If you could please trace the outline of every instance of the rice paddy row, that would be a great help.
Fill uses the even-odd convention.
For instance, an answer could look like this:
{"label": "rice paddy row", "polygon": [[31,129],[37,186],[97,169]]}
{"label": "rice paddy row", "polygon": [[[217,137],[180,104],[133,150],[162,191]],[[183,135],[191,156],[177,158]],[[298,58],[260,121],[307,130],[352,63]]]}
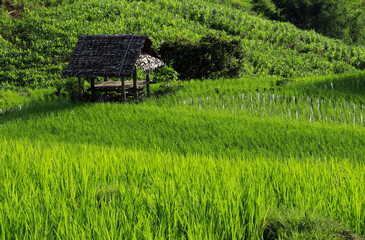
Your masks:
{"label": "rice paddy row", "polygon": [[[145,151],[133,146],[103,146],[92,144],[74,144],[22,138],[14,140],[2,138],[0,142],[0,181],[0,236],[4,239],[74,238],[83,239],[93,238],[130,239],[247,239],[306,238],[333,239],[342,235],[350,229],[354,232],[363,233],[365,229],[365,215],[363,209],[365,205],[363,182],[365,178],[364,163],[349,159],[326,158],[321,160],[306,158],[299,161],[295,158],[277,159],[247,156],[243,150],[240,156],[229,156],[215,157],[193,153],[180,154],[158,147]],[[275,227],[278,211],[288,216],[285,212],[291,212],[286,221],[297,222],[291,233],[287,227]],[[302,226],[300,231],[294,231],[298,226]]]}
{"label": "rice paddy row", "polygon": [[[0,235],[2,239],[17,238],[33,239],[46,238],[86,238],[170,239],[334,239],[344,236],[351,237],[365,233],[364,186],[365,129],[361,121],[363,110],[362,77],[338,76],[338,81],[359,81],[359,85],[349,84],[337,89],[323,87],[327,80],[337,84],[336,78],[304,80],[270,90],[278,79],[266,81],[258,79],[242,81],[238,79],[183,83],[184,88],[174,95],[151,99],[141,103],[74,103],[53,99],[24,105],[20,111],[10,111],[0,117]],[[314,117],[310,122],[307,115],[298,115],[304,110]],[[322,121],[331,116],[334,121]]]}

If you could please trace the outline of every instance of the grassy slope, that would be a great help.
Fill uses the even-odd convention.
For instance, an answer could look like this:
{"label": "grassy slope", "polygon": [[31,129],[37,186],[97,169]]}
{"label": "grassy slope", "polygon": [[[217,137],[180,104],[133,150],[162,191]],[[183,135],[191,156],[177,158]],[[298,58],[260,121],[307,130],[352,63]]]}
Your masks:
{"label": "grassy slope", "polygon": [[[192,107],[176,105],[180,100],[202,96],[216,98],[224,97],[216,93],[213,87],[218,87],[222,95],[231,96],[238,93],[227,87],[227,81],[247,94],[256,93],[256,88],[270,87],[270,82],[260,79],[240,79],[185,83],[185,88],[176,95],[150,100],[140,104],[75,104],[55,101],[33,104],[21,111],[11,112],[0,119],[0,143],[1,180],[4,184],[0,188],[3,210],[0,214],[4,236],[37,237],[44,236],[48,238],[73,236],[100,237],[106,235],[141,239],[164,238],[218,238],[276,238],[280,236],[285,239],[334,239],[339,236],[354,236],[348,229],[358,233],[364,233],[363,194],[363,166],[365,130],[364,125],[340,124],[318,121],[311,123],[306,120],[291,120],[276,116],[256,117],[212,108],[199,111],[196,105]],[[354,100],[350,97],[365,90],[349,84],[346,88],[334,90],[322,87],[330,82],[357,81],[365,82],[363,74],[324,77],[302,80],[287,87],[275,90],[275,94],[295,94],[355,101],[365,102],[362,94]],[[315,83],[317,88],[302,86],[305,82],[310,86]],[[278,108],[287,109],[287,103],[282,103]]]}
{"label": "grassy slope", "polygon": [[[361,160],[364,153],[364,127],[326,125],[322,123],[312,125],[308,122],[287,122],[280,119],[267,117],[269,119],[252,118],[242,115],[233,115],[229,112],[209,111],[198,113],[194,110],[180,108],[172,109],[164,109],[167,107],[141,106],[122,106],[114,104],[99,104],[95,106],[72,107],[72,110],[33,115],[27,116],[26,112],[21,118],[8,122],[0,132],[7,138],[26,138],[51,142],[80,143],[101,145],[134,146],[147,150],[156,146],[183,154],[191,152],[214,155],[248,155],[286,158],[291,156],[300,157],[337,157]],[[337,148],[338,144],[342,148]]]}
{"label": "grassy slope", "polygon": [[35,7],[29,2],[21,18],[11,18],[5,11],[0,17],[0,27],[2,34],[0,41],[0,51],[3,56],[0,60],[2,68],[0,72],[0,82],[8,82],[18,85],[53,85],[60,80],[60,73],[72,51],[79,34],[117,34],[126,33],[147,34],[153,39],[156,47],[164,40],[173,38],[177,36],[186,37],[194,41],[206,33],[222,34],[240,37],[245,47],[245,69],[243,74],[254,75],[252,74],[276,75],[289,78],[291,77],[346,72],[364,68],[365,51],[364,47],[348,46],[339,41],[326,38],[313,32],[302,31],[287,23],[277,23],[252,16],[244,10],[201,0],[183,1],[156,0],[152,1],[69,1],[45,3]]}

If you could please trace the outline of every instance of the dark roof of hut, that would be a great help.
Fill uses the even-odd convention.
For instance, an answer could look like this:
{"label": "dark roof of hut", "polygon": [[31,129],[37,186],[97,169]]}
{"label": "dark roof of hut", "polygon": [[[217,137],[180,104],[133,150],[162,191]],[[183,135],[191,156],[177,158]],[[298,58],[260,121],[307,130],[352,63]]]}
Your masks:
{"label": "dark roof of hut", "polygon": [[81,35],[75,47],[68,65],[64,68],[63,75],[65,77],[131,77],[135,66],[140,66],[146,73],[150,73],[154,69],[163,65],[163,62],[158,54],[152,47],[152,42],[147,36],[141,35]]}

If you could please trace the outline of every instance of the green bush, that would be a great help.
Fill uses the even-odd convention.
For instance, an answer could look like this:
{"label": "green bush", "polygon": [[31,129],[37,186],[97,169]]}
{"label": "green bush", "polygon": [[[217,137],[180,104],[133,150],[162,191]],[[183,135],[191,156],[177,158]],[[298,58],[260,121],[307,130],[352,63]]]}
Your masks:
{"label": "green bush", "polygon": [[271,19],[275,19],[277,16],[277,12],[276,5],[270,0],[254,0],[254,3],[252,7],[252,10],[265,16]]}
{"label": "green bush", "polygon": [[179,80],[178,79],[179,74],[171,67],[166,65],[164,65],[164,66],[153,71],[153,80],[157,82],[167,82]]}
{"label": "green bush", "polygon": [[178,91],[182,88],[181,82],[177,82],[179,74],[171,67],[167,65],[165,65],[161,68],[157,68],[159,69],[154,70],[153,76],[153,80],[159,83],[161,83],[157,89],[154,93],[154,96],[161,96],[171,94],[173,94]]}
{"label": "green bush", "polygon": [[243,64],[243,48],[240,41],[221,36],[217,36],[207,35],[198,42],[193,42],[187,39],[182,38],[178,38],[174,40],[165,42],[161,45],[160,52],[164,61],[173,67],[179,74],[181,79],[199,79],[206,78],[229,77],[237,77],[241,72]]}
{"label": "green bush", "polygon": [[318,32],[327,36],[343,40],[347,43],[352,43],[363,44],[365,41],[365,2],[362,1],[355,3],[348,0],[253,0],[253,10],[271,19],[283,21],[288,21],[300,28],[309,30],[313,29]]}

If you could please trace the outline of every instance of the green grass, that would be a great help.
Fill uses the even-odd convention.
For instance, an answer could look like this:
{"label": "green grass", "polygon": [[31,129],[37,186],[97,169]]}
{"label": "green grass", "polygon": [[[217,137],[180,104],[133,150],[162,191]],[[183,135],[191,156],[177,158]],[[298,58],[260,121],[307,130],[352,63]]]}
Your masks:
{"label": "green grass", "polygon": [[[0,239],[285,239],[360,239],[365,234],[364,187],[365,126],[363,106],[365,102],[364,47],[346,45],[340,41],[326,38],[313,32],[302,31],[289,24],[264,20],[249,13],[250,1],[172,1],[168,0],[130,1],[24,1],[23,12],[20,18],[11,18],[3,7],[0,17],[0,83]],[[208,33],[240,37],[245,47],[245,72],[237,79],[194,80],[175,84],[181,86],[177,92],[150,98],[138,103],[106,103],[72,102],[63,96],[64,91],[72,87],[73,78],[64,83],[60,76],[79,34],[118,34],[131,32],[150,35],[157,47],[165,40],[180,36],[196,40]],[[152,91],[156,91],[163,83],[152,86]],[[38,86],[52,86],[46,90]]]}
{"label": "green grass", "polygon": [[[220,101],[243,90],[256,97],[257,89],[284,95],[295,91],[301,96],[308,94],[314,99],[320,95],[329,97],[334,96],[329,88],[307,88],[302,86],[322,86],[330,81],[339,82],[344,79],[363,83],[362,74],[301,79],[285,86],[276,86],[277,79],[244,79],[193,81],[182,83],[184,87],[175,94],[150,99],[138,104],[102,103],[76,103],[55,99],[36,101],[24,104],[23,109],[0,115],[0,236],[5,239],[19,238],[109,238],[146,239],[331,239],[361,238],[358,234],[365,234],[364,193],[363,183],[364,179],[365,129],[363,125],[340,122],[313,121],[270,115],[254,115],[255,108],[250,112],[233,111],[231,103],[224,109],[203,107],[178,104],[190,95],[192,99],[199,99],[199,92],[205,97],[216,98]],[[363,90],[351,84],[336,96],[344,101],[347,97]],[[277,102],[277,109],[288,110],[288,102]],[[364,101],[360,94],[358,98],[347,98],[351,103]],[[323,108],[323,114],[328,114],[328,108]],[[218,87],[221,92],[217,93],[213,86]]]}
{"label": "green grass", "polygon": [[4,119],[0,131],[3,137],[14,139],[23,138],[53,142],[78,143],[121,146],[128,145],[138,146],[142,149],[148,149],[156,146],[183,154],[194,152],[215,156],[236,155],[240,156],[244,152],[249,156],[272,157],[279,156],[284,158],[292,156],[299,157],[341,157],[361,160],[365,150],[363,147],[365,130],[364,126],[359,125],[345,124],[338,125],[319,121],[287,121],[277,117],[250,117],[245,114],[233,114],[229,111],[212,110],[200,111],[183,107],[169,108],[165,106],[141,105],[101,104],[81,106],[65,106],[58,104],[41,106],[36,109],[26,109],[21,112],[12,114],[11,120]]}
{"label": "green grass", "polygon": [[[304,79],[290,85],[276,87],[274,80],[270,81],[232,79],[183,83],[185,87],[175,95],[151,99],[140,104],[100,103],[84,103],[78,104],[54,99],[25,105],[21,111],[13,111],[3,115],[0,121],[1,182],[0,195],[2,206],[0,213],[1,235],[5,238],[59,238],[100,238],[104,236],[142,239],[183,238],[214,239],[218,238],[257,239],[339,239],[365,233],[363,207],[365,203],[362,197],[364,190],[362,186],[364,162],[365,129],[363,125],[356,125],[339,122],[313,121],[270,115],[264,117],[246,112],[235,112],[230,108],[220,109],[177,104],[190,93],[196,98],[202,87],[204,96],[227,99],[217,94],[213,86],[218,86],[224,94],[232,93],[225,83],[246,89],[248,94],[258,94],[255,89],[275,85],[274,91],[288,94],[296,88],[298,94],[310,93],[313,98],[318,97],[318,88],[312,88],[311,93],[302,87]],[[310,86],[314,83],[321,87],[330,79],[351,79],[364,83],[360,75],[344,75],[335,77],[307,79]],[[357,92],[357,86],[350,85],[348,89],[337,97],[342,98]],[[277,107],[287,111],[288,102],[277,102]],[[331,94],[332,89],[322,88],[320,93]],[[322,113],[328,113],[326,107]]]}
{"label": "green grass", "polygon": [[173,105],[178,107],[189,108],[201,111],[224,111],[240,115],[252,116],[262,118],[268,118],[275,117],[281,119],[296,120],[302,122],[326,122],[330,125],[343,124],[365,126],[363,107],[365,103],[364,92],[365,94],[365,83],[364,72],[355,74],[331,75],[323,77],[304,78],[294,79],[288,82],[284,79],[276,78],[255,78],[254,80],[246,78],[242,79],[223,79],[212,81],[191,81],[182,85],[184,86],[183,90],[168,97],[165,97],[156,101],[159,106],[169,106]]}
{"label": "green grass", "polygon": [[[92,144],[77,144],[48,142],[20,138],[16,140],[2,140],[0,144],[1,178],[1,234],[4,239],[13,238],[102,238],[106,236],[111,238],[146,239],[184,238],[207,239],[223,238],[254,239],[261,238],[272,220],[272,215],[279,217],[284,214],[275,215],[275,208],[300,209],[308,214],[316,215],[313,221],[318,221],[324,218],[345,224],[355,231],[362,232],[364,228],[363,199],[364,190],[362,183],[364,176],[364,167],[362,163],[351,160],[322,159],[322,160],[288,158],[284,160],[258,157],[244,157],[244,151],[240,157],[229,156],[216,158],[210,156],[193,153],[182,155],[158,147],[145,151],[132,145],[120,146],[103,146]],[[324,233],[316,230],[320,226],[306,228],[312,235]],[[304,221],[292,216],[285,221]],[[301,225],[293,222],[296,227]]]}

